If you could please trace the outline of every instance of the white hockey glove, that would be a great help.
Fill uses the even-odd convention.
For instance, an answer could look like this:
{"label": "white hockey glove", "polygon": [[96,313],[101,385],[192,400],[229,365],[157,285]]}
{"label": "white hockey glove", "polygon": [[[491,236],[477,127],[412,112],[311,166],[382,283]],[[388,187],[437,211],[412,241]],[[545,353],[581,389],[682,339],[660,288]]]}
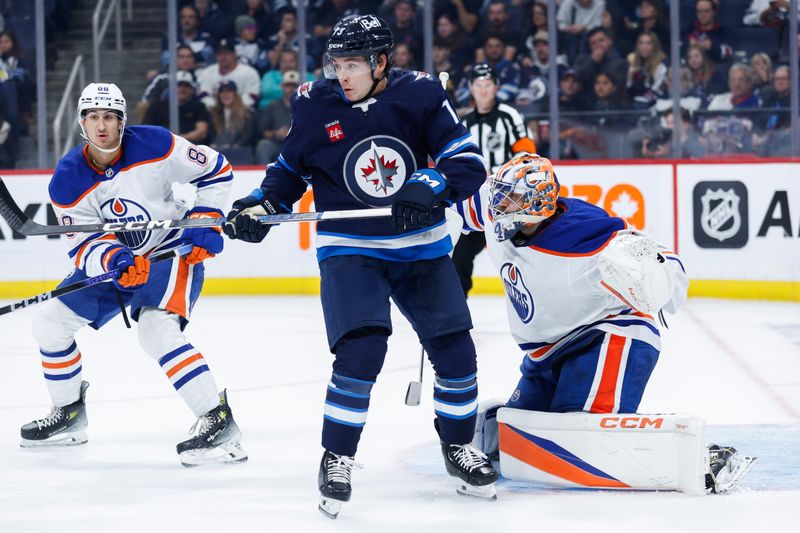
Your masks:
{"label": "white hockey glove", "polygon": [[603,285],[621,299],[635,309],[646,314],[656,314],[671,300],[673,289],[673,282],[664,257],[658,252],[655,242],[648,237],[632,231],[620,231],[597,257],[597,261]]}

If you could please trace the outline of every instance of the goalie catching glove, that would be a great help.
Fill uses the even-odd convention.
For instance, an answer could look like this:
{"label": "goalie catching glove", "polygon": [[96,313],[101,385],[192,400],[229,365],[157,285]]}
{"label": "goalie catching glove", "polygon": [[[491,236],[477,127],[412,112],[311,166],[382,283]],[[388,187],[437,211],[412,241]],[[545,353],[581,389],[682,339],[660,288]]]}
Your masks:
{"label": "goalie catching glove", "polygon": [[261,242],[271,229],[271,225],[261,223],[257,218],[261,216],[292,212],[291,210],[281,206],[278,199],[263,189],[259,188],[250,193],[247,197],[238,200],[233,203],[232,209],[227,216],[227,221],[223,227],[225,234],[232,239],[238,239],[248,242]]}
{"label": "goalie catching glove", "polygon": [[651,239],[634,231],[620,231],[597,257],[597,261],[601,276],[601,284],[628,305],[638,311],[648,314],[656,314],[671,300],[673,289],[673,280],[667,267],[665,257],[658,251],[656,243]]}

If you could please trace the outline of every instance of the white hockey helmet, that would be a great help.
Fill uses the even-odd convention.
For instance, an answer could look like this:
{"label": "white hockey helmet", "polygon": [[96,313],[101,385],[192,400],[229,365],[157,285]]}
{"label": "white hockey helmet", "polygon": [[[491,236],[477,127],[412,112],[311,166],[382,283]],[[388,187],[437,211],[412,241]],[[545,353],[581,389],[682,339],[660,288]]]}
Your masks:
{"label": "white hockey helmet", "polygon": [[554,214],[560,187],[550,160],[536,154],[520,153],[507,162],[493,175],[488,178],[489,188],[489,208],[497,239],[501,241],[512,237],[522,228],[545,220]]}
{"label": "white hockey helmet", "polygon": [[127,122],[127,109],[125,99],[120,89],[113,83],[101,83],[90,83],[84,88],[79,98],[77,106],[77,120],[81,128],[83,138],[97,149],[106,152],[114,152],[119,146],[119,145],[113,149],[103,149],[96,146],[88,139],[82,121],[88,111],[95,109],[107,109],[116,113],[121,120],[120,131],[120,144],[125,126]]}

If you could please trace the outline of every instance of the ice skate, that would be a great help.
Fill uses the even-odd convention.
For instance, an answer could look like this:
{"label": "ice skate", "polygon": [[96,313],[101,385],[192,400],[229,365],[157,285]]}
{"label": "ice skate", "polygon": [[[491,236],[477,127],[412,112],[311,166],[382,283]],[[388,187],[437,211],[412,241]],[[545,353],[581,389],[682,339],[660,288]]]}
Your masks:
{"label": "ice skate", "polygon": [[351,494],[351,477],[352,469],[361,467],[352,457],[335,454],[326,450],[323,455],[321,460],[318,478],[320,497],[319,509],[327,518],[336,519],[340,510],[342,503],[350,500]]}
{"label": "ice skate", "polygon": [[709,453],[709,471],[706,475],[706,491],[709,493],[723,493],[729,491],[735,487],[741,479],[750,469],[757,458],[750,456],[744,456],[738,453],[736,449],[732,447],[720,446],[713,444],[708,447]]}
{"label": "ice skate", "polygon": [[213,463],[236,463],[245,462],[248,458],[246,451],[242,448],[240,442],[242,435],[234,419],[230,408],[228,404],[226,390],[220,394],[220,405],[199,418],[190,430],[191,438],[178,444],[177,449],[182,464],[186,467],[191,467]]}
{"label": "ice skate", "polygon": [[21,427],[21,447],[69,446],[85,444],[88,440],[88,436],[86,430],[88,426],[85,407],[85,393],[90,383],[82,380],[79,399],[71,404],[61,407],[53,406],[48,415],[42,419],[35,420]]}
{"label": "ice skate", "polygon": [[469,443],[465,444],[450,444],[442,442],[442,452],[448,474],[458,479],[457,492],[462,495],[475,497],[492,501],[496,500],[496,494],[495,483],[498,479],[498,475],[490,463],[486,455]]}

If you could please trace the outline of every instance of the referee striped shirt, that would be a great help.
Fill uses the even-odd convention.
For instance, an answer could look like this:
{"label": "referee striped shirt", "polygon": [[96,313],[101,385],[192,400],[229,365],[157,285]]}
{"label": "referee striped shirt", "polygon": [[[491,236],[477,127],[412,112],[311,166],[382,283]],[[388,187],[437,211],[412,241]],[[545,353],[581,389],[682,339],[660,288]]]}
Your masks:
{"label": "referee striped shirt", "polygon": [[471,134],[475,143],[480,149],[488,166],[487,171],[494,172],[512,157],[514,153],[525,151],[536,153],[536,147],[522,115],[515,109],[509,105],[499,102],[489,113],[481,114],[474,110],[463,117],[462,122]]}

